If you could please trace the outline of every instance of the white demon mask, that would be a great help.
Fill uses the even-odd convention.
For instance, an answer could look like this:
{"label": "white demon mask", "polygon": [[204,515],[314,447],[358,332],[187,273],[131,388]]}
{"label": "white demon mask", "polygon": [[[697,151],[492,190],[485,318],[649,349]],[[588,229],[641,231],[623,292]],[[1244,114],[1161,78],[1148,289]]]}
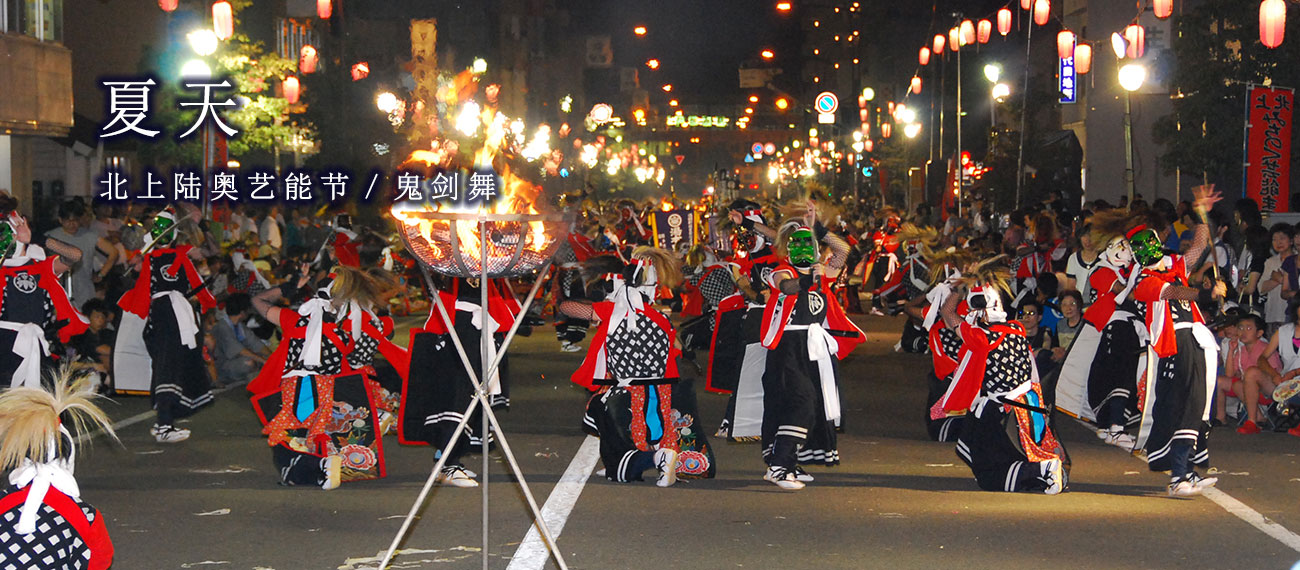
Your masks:
{"label": "white demon mask", "polygon": [[1132,264],[1134,260],[1134,254],[1128,240],[1122,236],[1117,236],[1108,243],[1106,248],[1103,252],[1103,257],[1107,263],[1117,268],[1125,268]]}
{"label": "white demon mask", "polygon": [[977,318],[982,317],[987,323],[997,323],[1006,322],[1007,314],[1004,308],[1001,295],[995,287],[985,284],[972,287],[968,292],[966,301],[970,311],[968,315]]}

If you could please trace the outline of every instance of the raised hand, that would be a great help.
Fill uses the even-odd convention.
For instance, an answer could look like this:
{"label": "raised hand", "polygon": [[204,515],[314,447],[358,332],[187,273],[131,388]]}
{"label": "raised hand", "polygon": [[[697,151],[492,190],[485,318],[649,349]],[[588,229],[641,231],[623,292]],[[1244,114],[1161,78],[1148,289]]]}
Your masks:
{"label": "raised hand", "polygon": [[1209,184],[1207,185],[1198,186],[1193,189],[1194,197],[1194,207],[1199,210],[1207,212],[1212,209],[1215,204],[1222,200],[1222,194],[1215,190],[1215,184]]}

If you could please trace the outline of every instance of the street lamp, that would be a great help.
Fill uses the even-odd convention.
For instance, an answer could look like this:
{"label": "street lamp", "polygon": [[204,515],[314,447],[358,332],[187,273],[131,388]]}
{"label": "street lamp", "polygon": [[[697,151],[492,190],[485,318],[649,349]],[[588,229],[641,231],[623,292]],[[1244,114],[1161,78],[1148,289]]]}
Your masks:
{"label": "street lamp", "polygon": [[997,83],[991,90],[991,95],[999,103],[1003,102],[1010,94],[1010,86],[1004,83]]}
{"label": "street lamp", "polygon": [[776,4],[776,9],[781,12],[788,12],[792,10],[792,6],[791,2],[782,1]]}
{"label": "street lamp", "polygon": [[647,67],[652,70],[657,70],[660,66],[660,61],[657,59],[651,59],[646,62]]}
{"label": "street lamp", "polygon": [[636,36],[646,36],[648,29],[644,26],[637,26],[632,30]]}
{"label": "street lamp", "polygon": [[1118,80],[1124,91],[1124,123],[1126,168],[1125,173],[1125,181],[1128,199],[1128,203],[1133,203],[1135,192],[1135,186],[1133,160],[1132,126],[1131,113],[1131,93],[1140,89],[1146,77],[1147,70],[1142,65],[1135,63],[1129,63],[1120,68],[1118,74]]}
{"label": "street lamp", "polygon": [[983,71],[986,78],[991,83],[997,83],[999,78],[1000,78],[1002,69],[999,64],[994,63],[984,65]]}
{"label": "street lamp", "polygon": [[180,70],[180,77],[183,79],[209,79],[212,75],[212,71],[209,65],[200,59],[192,59],[183,64]]}
{"label": "street lamp", "polygon": [[378,109],[386,114],[390,114],[397,110],[400,102],[396,95],[390,92],[384,91],[376,95],[376,105]]}
{"label": "street lamp", "polygon": [[775,56],[775,52],[770,49],[765,49],[760,52],[760,56],[765,60],[772,60]]}
{"label": "street lamp", "polygon": [[904,126],[904,134],[907,138],[912,139],[916,138],[918,136],[921,129],[921,123],[909,123]]}
{"label": "street lamp", "polygon": [[206,28],[202,28],[188,33],[186,37],[192,50],[198,55],[202,57],[206,57],[212,55],[217,50],[219,43],[219,39],[214,31]]}

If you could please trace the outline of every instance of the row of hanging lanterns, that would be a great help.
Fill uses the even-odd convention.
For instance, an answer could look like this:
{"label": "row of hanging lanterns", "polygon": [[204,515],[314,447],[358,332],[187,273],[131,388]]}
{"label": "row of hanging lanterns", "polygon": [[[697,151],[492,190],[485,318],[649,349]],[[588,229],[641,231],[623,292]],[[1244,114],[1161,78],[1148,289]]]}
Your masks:
{"label": "row of hanging lanterns", "polygon": [[[316,0],[316,8],[318,17],[322,19],[328,19],[332,16],[333,0]],[[169,13],[173,12],[178,8],[179,0],[158,0],[159,8],[165,12]],[[228,4],[229,2],[222,2]]]}

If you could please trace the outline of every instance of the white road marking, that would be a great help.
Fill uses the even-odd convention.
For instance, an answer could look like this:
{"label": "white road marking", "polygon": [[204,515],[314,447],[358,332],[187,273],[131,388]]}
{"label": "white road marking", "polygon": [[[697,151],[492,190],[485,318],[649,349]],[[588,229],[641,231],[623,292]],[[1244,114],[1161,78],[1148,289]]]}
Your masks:
{"label": "white road marking", "polygon": [[1279,524],[1272,521],[1243,503],[1217,488],[1206,489],[1202,494],[1226,510],[1267,535],[1274,538],[1295,551],[1300,552],[1300,536]]}
{"label": "white road marking", "polygon": [[[541,514],[555,540],[559,538],[564,526],[576,503],[599,457],[599,438],[588,436],[582,444],[568,467],[542,507]],[[507,570],[538,570],[544,567],[551,558],[547,547],[535,525],[531,525],[527,534],[512,558]]]}
{"label": "white road marking", "polygon": [[[119,431],[123,428],[142,422],[155,416],[157,414],[152,410],[144,412],[112,424],[113,431]],[[79,435],[76,439],[76,443],[81,444],[101,435],[105,434],[105,430],[101,429]],[[243,386],[247,382],[238,382],[215,389],[211,391],[214,396],[220,394],[236,387]],[[145,454],[150,452],[140,452],[138,453]]]}

